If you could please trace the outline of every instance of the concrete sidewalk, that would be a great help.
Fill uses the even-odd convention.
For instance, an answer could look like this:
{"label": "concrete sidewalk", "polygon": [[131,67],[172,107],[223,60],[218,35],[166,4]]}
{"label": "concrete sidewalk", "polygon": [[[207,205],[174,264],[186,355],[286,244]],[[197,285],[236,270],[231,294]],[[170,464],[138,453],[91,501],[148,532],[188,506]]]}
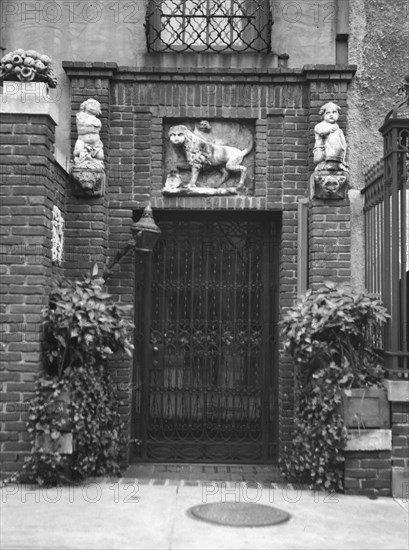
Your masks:
{"label": "concrete sidewalk", "polygon": [[[123,479],[94,479],[75,487],[41,489],[34,486],[10,485],[1,489],[1,533],[0,548],[5,549],[161,549],[278,549],[372,549],[409,549],[408,504],[384,496],[374,500],[360,496],[331,495],[296,489],[287,484],[229,481],[203,481],[168,479]],[[251,502],[273,506],[291,513],[291,518],[288,522],[273,526],[246,528],[213,525],[190,517],[187,512],[190,507],[201,503],[226,501]]]}

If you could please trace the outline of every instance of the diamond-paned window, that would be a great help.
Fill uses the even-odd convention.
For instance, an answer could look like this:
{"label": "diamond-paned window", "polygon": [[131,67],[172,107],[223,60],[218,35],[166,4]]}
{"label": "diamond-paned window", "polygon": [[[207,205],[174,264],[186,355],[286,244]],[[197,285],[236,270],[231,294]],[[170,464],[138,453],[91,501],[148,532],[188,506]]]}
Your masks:
{"label": "diamond-paned window", "polygon": [[270,52],[270,45],[272,21],[269,0],[150,0],[148,7],[146,25],[148,50],[156,52],[182,51],[239,52],[245,51],[262,52]]}

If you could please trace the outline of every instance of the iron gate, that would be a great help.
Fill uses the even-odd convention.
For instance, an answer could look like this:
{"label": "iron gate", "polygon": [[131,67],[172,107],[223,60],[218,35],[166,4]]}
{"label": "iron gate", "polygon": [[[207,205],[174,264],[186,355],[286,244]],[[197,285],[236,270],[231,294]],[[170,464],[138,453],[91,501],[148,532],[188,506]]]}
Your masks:
{"label": "iron gate", "polygon": [[234,217],[220,219],[210,214],[200,219],[168,217],[163,220],[154,213],[163,234],[153,253],[152,262],[145,263],[145,278],[137,281],[137,308],[140,312],[137,333],[139,337],[139,375],[136,380],[135,415],[142,459],[162,461],[223,462],[260,462],[273,458],[275,446],[274,398],[275,382],[275,323],[276,307],[277,225],[259,215],[245,219]]}

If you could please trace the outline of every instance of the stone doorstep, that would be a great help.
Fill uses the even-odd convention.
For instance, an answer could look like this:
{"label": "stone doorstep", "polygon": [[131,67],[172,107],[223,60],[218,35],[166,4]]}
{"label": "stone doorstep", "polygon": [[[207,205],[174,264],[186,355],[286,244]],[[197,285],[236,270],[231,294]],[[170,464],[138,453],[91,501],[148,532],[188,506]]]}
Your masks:
{"label": "stone doorstep", "polygon": [[395,498],[401,499],[405,502],[407,502],[409,497],[409,468],[397,467],[392,467],[392,496]]}

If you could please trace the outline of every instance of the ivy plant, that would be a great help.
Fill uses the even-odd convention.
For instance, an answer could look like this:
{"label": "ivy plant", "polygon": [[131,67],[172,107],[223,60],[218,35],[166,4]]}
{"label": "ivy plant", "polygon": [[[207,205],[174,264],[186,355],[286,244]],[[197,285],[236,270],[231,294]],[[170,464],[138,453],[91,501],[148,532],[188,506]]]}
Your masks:
{"label": "ivy plant", "polygon": [[[107,366],[108,360],[120,352],[131,354],[133,347],[131,340],[133,324],[129,317],[127,307],[115,304],[110,294],[105,291],[103,278],[98,276],[98,270],[95,266],[92,272],[78,282],[63,278],[58,279],[52,289],[48,305],[44,310],[44,372],[37,378],[35,395],[30,404],[28,428],[32,440],[33,448],[17,478],[34,480],[41,484],[51,485],[85,478],[92,475],[118,475],[121,452],[125,444],[124,432],[119,413],[119,404]],[[58,442],[63,434],[67,432],[67,421],[71,428],[74,445],[73,455],[69,455],[59,452]],[[39,434],[47,436],[48,444],[39,443]],[[64,405],[63,395],[68,395],[68,403]]]}
{"label": "ivy plant", "polygon": [[80,281],[72,281],[66,278],[61,278],[57,280],[52,289],[48,306],[43,310],[45,339],[45,352],[46,368],[49,373],[61,377],[65,369],[86,365],[88,366],[105,364],[108,359],[118,352],[123,351],[131,356],[133,347],[130,336],[130,332],[133,324],[128,317],[128,306],[122,306],[114,302],[110,294],[105,291],[103,278],[98,276],[98,268],[94,266],[92,273],[86,276]]}
{"label": "ivy plant", "polygon": [[284,454],[280,462],[281,470],[286,478],[331,490],[342,490],[343,458],[342,451],[346,444],[348,435],[341,413],[341,390],[349,388],[361,388],[381,385],[384,372],[381,358],[375,346],[380,337],[380,331],[388,316],[386,310],[378,296],[363,292],[356,292],[348,286],[327,282],[314,293],[310,290],[292,307],[288,308],[281,323],[285,349],[292,357],[295,365],[296,385],[295,427],[291,444],[284,449]]}
{"label": "ivy plant", "polygon": [[[87,366],[65,371],[61,378],[43,375],[37,379],[35,395],[30,404],[28,429],[33,445],[33,451],[28,457],[19,476],[36,482],[40,485],[53,485],[81,480],[90,476],[107,475],[119,475],[121,454],[125,441],[123,426],[119,412],[114,386],[106,369],[102,366]],[[69,428],[74,444],[73,455],[65,454],[59,451],[59,441]],[[38,442],[39,434],[48,438],[48,446],[42,446]],[[71,398],[66,405],[59,399],[68,393]]]}

